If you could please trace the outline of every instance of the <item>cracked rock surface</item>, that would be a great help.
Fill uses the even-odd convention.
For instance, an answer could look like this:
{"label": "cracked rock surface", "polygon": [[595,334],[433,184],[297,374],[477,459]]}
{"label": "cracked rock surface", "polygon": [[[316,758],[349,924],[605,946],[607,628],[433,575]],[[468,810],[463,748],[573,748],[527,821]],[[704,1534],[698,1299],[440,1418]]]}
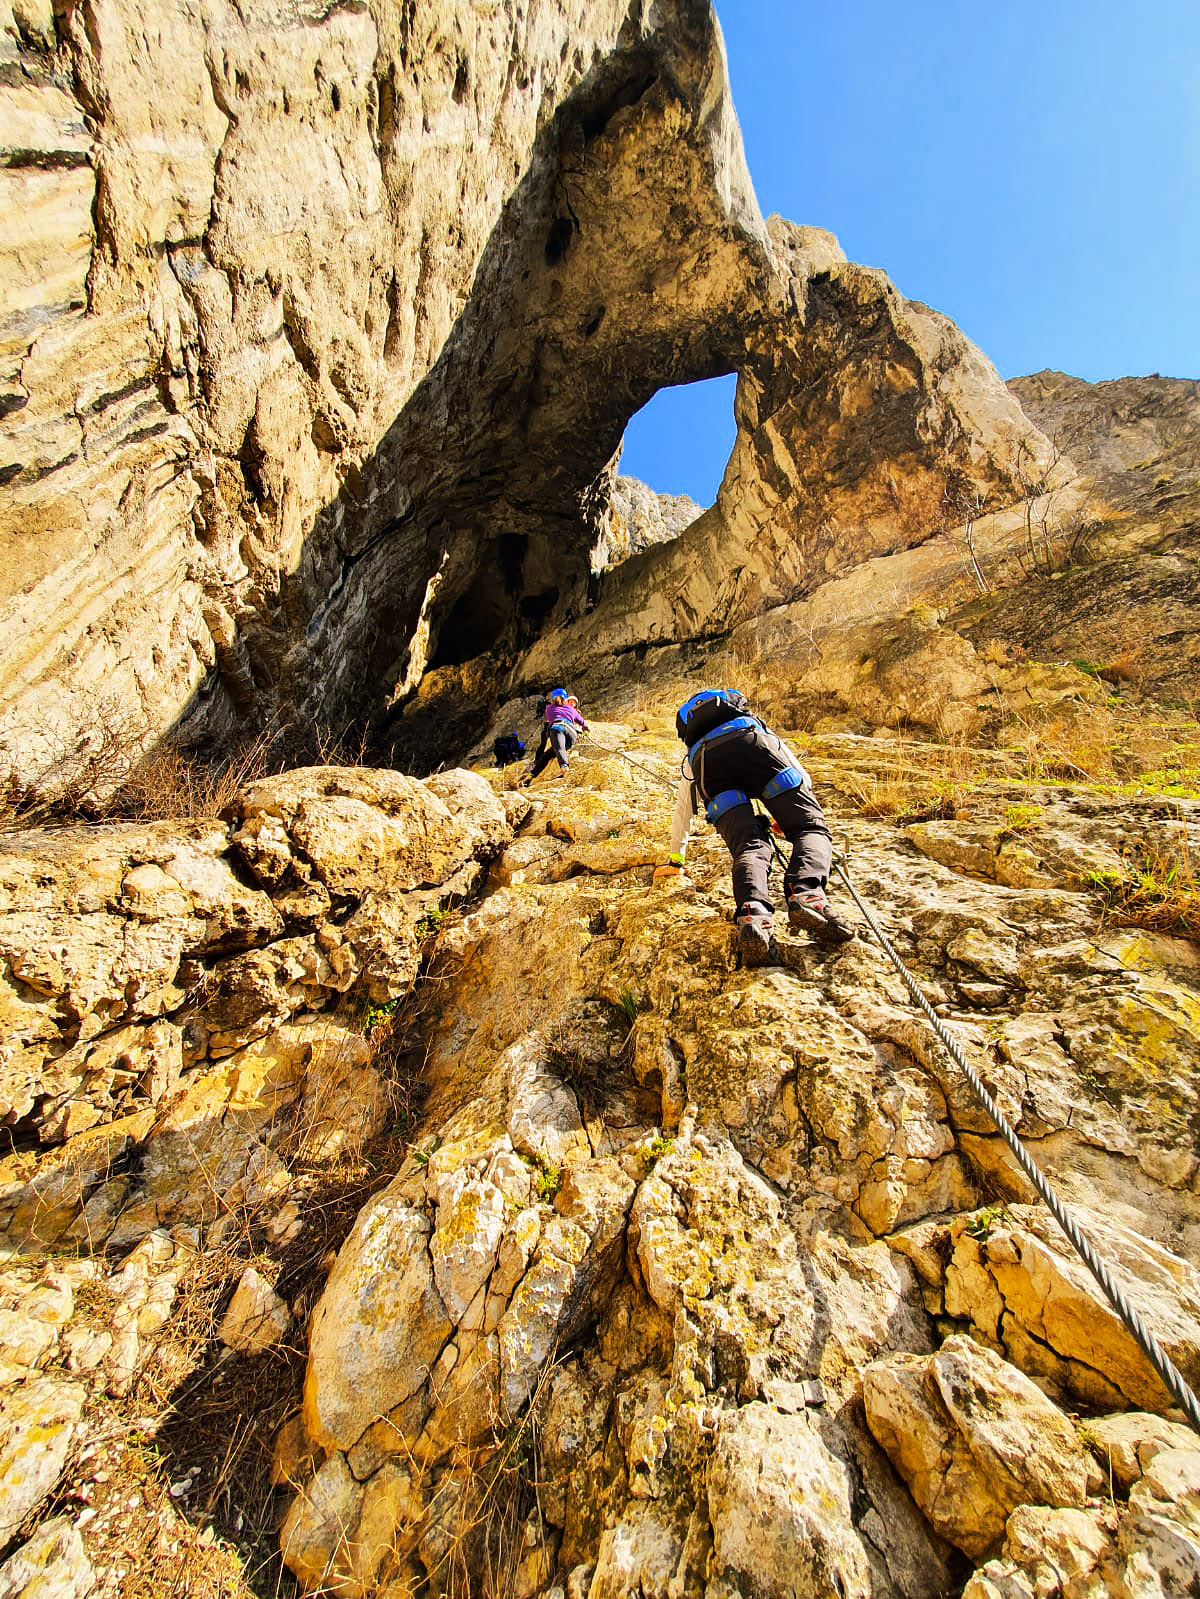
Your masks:
{"label": "cracked rock surface", "polygon": [[[359,1219],[313,1320],[303,1422],[320,1464],[293,1504],[282,1536],[285,1559],[307,1585],[398,1594],[421,1582],[456,1535],[478,1478],[462,1469],[528,1416],[537,1436],[545,1532],[540,1593],[559,1583],[594,1596],[634,1592],[922,1594],[958,1591],[979,1561],[973,1596],[1018,1586],[1032,1527],[1047,1524],[1100,1594],[1123,1595],[1166,1537],[1194,1551],[1187,1515],[1108,1496],[1110,1453],[1127,1483],[1162,1448],[1199,1460],[1191,1435],[1157,1419],[1171,1402],[1045,1214],[1026,1203],[1021,1176],[869,942],[829,952],[777,931],[775,964],[743,972],[732,957],[724,847],[706,831],[693,844],[685,877],[651,888],[643,863],[662,852],[673,746],[652,717],[642,731],[596,720],[566,779],[533,787],[533,811],[494,865],[488,894],[443,935],[431,976],[442,988],[426,1061],[432,1096],[410,1160]],[[1133,935],[1096,935],[1093,903],[1044,858],[1038,887],[1015,887],[941,863],[896,827],[888,848],[862,819],[842,817],[858,884],[949,1017],[951,1027],[1190,1381],[1200,1378],[1200,1278],[1190,1262],[1197,1216],[1190,1166],[1161,1159],[1166,1137],[1137,1107],[1174,1075],[1182,1087],[1196,965],[1170,940],[1126,963]],[[841,737],[809,745],[818,791],[856,758],[859,741]],[[1110,1016],[1113,1076],[1092,1075],[1086,1017]],[[1151,1038],[1137,1020],[1146,982],[1175,996]],[[1064,809],[1052,826],[1087,830]],[[1112,1115],[1118,1079],[1129,1111]]]}

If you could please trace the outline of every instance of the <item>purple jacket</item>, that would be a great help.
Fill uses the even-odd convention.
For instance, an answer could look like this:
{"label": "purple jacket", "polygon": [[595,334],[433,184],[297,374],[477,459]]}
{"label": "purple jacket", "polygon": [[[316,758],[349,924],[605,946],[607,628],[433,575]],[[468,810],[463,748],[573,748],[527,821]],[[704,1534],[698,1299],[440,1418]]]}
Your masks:
{"label": "purple jacket", "polygon": [[566,722],[574,725],[583,730],[587,730],[588,725],[580,713],[573,707],[566,704],[555,703],[546,705],[544,717],[547,728],[559,722]]}

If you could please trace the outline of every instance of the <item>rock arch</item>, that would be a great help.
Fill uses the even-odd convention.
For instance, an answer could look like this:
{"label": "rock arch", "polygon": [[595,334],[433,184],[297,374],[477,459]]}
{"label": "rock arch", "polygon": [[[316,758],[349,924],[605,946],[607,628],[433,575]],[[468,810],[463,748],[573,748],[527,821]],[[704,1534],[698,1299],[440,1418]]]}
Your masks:
{"label": "rock arch", "polygon": [[[112,709],[150,734],[175,726],[220,745],[238,728],[377,720],[414,691],[430,661],[509,660],[543,634],[586,654],[609,639],[704,631],[796,589],[817,566],[920,537],[950,475],[1011,488],[1013,450],[1040,443],[983,358],[945,321],[902,301],[881,275],[847,265],[829,235],[761,218],[747,174],[715,17],[702,0],[659,13],[599,0],[535,0],[517,16],[467,4],[296,13],[286,24],[267,6],[190,8],[181,0],[92,0],[47,26],[46,50],[14,43],[41,112],[43,213],[5,207],[14,260],[40,249],[44,276],[7,330],[6,506],[0,527],[11,573],[0,603],[0,751],[25,774]],[[625,422],[659,387],[739,371],[739,438],[716,509],[680,545],[615,572],[591,616],[586,567]]]}

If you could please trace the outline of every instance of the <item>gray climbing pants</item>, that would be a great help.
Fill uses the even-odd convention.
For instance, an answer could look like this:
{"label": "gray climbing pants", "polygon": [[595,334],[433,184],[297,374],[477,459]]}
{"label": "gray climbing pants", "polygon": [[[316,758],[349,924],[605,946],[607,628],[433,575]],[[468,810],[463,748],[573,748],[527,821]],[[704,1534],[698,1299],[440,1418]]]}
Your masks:
{"label": "gray climbing pants", "polygon": [[549,763],[552,758],[556,757],[562,770],[568,769],[567,753],[574,745],[575,735],[570,726],[560,722],[551,725],[544,730],[542,742],[535,759],[530,775],[530,779],[535,778]]}
{"label": "gray climbing pants", "polygon": [[[749,801],[730,807],[713,823],[731,853],[734,899],[739,909],[751,899],[772,908],[768,892],[768,876],[773,852],[766,826],[757,816],[749,799],[760,797],[765,786],[782,771],[791,768],[778,739],[768,731],[751,728],[743,730],[707,745],[697,758],[697,781],[706,800],[731,789],[746,792]],[[785,892],[826,888],[833,855],[832,835],[820,806],[809,788],[796,787],[762,801],[792,847],[784,879]]]}

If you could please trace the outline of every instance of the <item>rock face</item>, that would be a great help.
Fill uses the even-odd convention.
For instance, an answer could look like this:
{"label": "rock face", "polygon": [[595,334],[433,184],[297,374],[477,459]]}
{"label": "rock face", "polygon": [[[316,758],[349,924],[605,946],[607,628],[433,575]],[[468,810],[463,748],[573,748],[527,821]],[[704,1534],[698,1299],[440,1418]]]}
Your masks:
{"label": "rock face", "polygon": [[1086,492],[1080,510],[1065,518],[1070,536],[1055,558],[1061,572],[1029,586],[1011,637],[1048,655],[1119,665],[1120,682],[1151,689],[1166,699],[1193,696],[1200,676],[1200,649],[1193,622],[1200,600],[1197,561],[1200,556],[1200,490],[1195,467],[1200,454],[1200,382],[1136,377],[1091,385],[1059,373],[1042,372],[1009,384],[1028,413],[1080,470]]}
{"label": "rock face", "polygon": [[[847,263],[831,236],[772,218],[768,226],[782,283],[782,308],[772,326],[764,327],[740,369],[735,410],[739,432],[715,506],[676,542],[623,565],[604,587],[596,610],[574,627],[543,640],[521,665],[527,679],[578,670],[596,656],[640,644],[660,644],[723,630],[819,586],[826,576],[858,562],[921,543],[946,525],[945,498],[975,484],[975,492],[1017,499],[1024,469],[1035,479],[1049,459],[1048,445],[1011,401],[991,366],[945,317],[901,298],[883,274]],[[926,440],[937,437],[936,466],[926,456]]]}
{"label": "rock face", "polygon": [[[692,840],[686,874],[656,886],[678,760],[669,697],[634,727],[596,714],[565,779],[512,792],[503,772],[446,771],[423,783],[390,771],[308,768],[249,785],[224,821],[6,835],[0,857],[11,907],[2,928],[16,1148],[0,1170],[7,1262],[0,1276],[0,1507],[26,1539],[11,1578],[50,1561],[68,1591],[100,1567],[90,1522],[34,1524],[70,1498],[62,1473],[104,1433],[106,1404],[145,1404],[194,1310],[196,1274],[231,1251],[209,1330],[214,1382],[306,1349],[272,1465],[282,1557],[307,1591],[389,1597],[437,1585],[450,1564],[481,1592],[492,1569],[528,1598],[672,1591],[731,1596],[996,1594],[1060,1593],[1126,1599],[1159,1571],[1184,1592],[1196,1563],[1196,1446],[1143,1358],[1053,1226],[874,946],[860,939],[830,952],[780,928],[771,965],[740,969],[731,946],[727,852],[709,829]],[[833,734],[808,740],[804,755],[874,910],[1145,1319],[1192,1384],[1200,1383],[1200,1221],[1191,1133],[1200,961],[1185,939],[1098,927],[1079,861],[1104,862],[1122,839],[1161,855],[1193,820],[1194,803],[1047,797],[1012,827],[1012,785],[979,777],[968,818],[881,821],[843,803],[888,744]],[[395,1100],[362,1018],[396,1002],[423,1018],[413,1055],[428,1102],[401,1142],[372,1142]],[[308,1257],[336,1174],[354,1160],[364,1175],[327,1268],[302,1296],[281,1260]],[[257,1374],[241,1389],[259,1416]]]}
{"label": "rock face", "polygon": [[431,926],[449,900],[469,893],[510,831],[501,803],[475,774],[442,773],[430,786],[393,773],[327,768],[295,771],[249,788],[228,824],[130,826],[12,835],[0,841],[5,907],[0,917],[1,999],[7,1024],[0,1071],[0,1115],[23,1146],[0,1162],[0,1235],[17,1248],[58,1243],[130,1245],[157,1227],[203,1222],[284,1202],[290,1156],[320,1164],[368,1141],[387,1114],[388,1095],[360,1029],[347,1017],[324,1014],[352,990],[378,1005],[397,1001],[413,988]]}
{"label": "rock face", "polygon": [[636,479],[617,477],[614,482],[603,518],[601,535],[592,553],[591,561],[593,572],[599,573],[652,546],[674,540],[702,514],[702,508],[689,497],[658,493]]}
{"label": "rock face", "polygon": [[[1017,459],[1042,460],[1045,446],[980,356],[939,317],[902,301],[879,274],[847,266],[829,236],[761,220],[747,176],[713,13],[698,0],[662,13],[603,0],[539,0],[516,17],[466,3],[309,12],[140,0],[101,0],[55,19],[47,6],[4,13],[3,391],[0,412],[5,487],[0,736],[22,779],[54,779],[100,744],[135,752],[169,725],[219,740],[275,717],[339,725],[408,697],[427,669],[514,647],[584,608],[591,548],[614,537],[608,467],[627,419],[659,386],[739,371],[739,438],[721,500],[688,549],[743,577],[696,590],[667,558],[662,607],[627,631],[687,634],[791,594],[831,562],[924,538],[950,478],[1002,496],[1019,493]],[[640,568],[619,586],[623,611],[646,582]]]}
{"label": "rock face", "polygon": [[[1032,1208],[993,1131],[865,943],[828,955],[778,933],[778,965],[740,972],[730,958],[725,851],[710,834],[693,843],[686,878],[651,889],[639,864],[663,850],[672,750],[666,719],[630,746],[628,729],[603,722],[495,865],[492,891],[438,946],[444,1020],[429,1041],[430,1102],[412,1157],[358,1218],[312,1323],[303,1415],[312,1467],[283,1528],[284,1558],[307,1586],[363,1595],[415,1587],[470,1535],[487,1471],[465,1471],[529,1425],[540,1448],[540,1575],[529,1591],[613,1596],[680,1585],[704,1593],[917,1595],[956,1590],[980,1561],[976,1584],[1012,1582],[1041,1526],[1081,1568],[1112,1570],[1111,1587],[1174,1538],[1172,1561],[1191,1558],[1187,1515],[1108,1501],[1108,1450],[1127,1482],[1181,1440],[1169,1423],[1138,1414],[1170,1403],[1045,1214]],[[1047,863],[1039,887],[1013,886],[907,845],[884,854],[868,824],[843,818],[862,882],[927,986],[954,1012],[954,1029],[1144,1314],[1192,1380],[1200,1378],[1200,1279],[1186,1259],[1198,1226],[1190,1157],[1172,1164],[1151,1102],[1185,1101],[1195,961],[1137,972],[1091,943],[1089,902]],[[1153,1033],[1162,1075],[1130,1060],[1121,1087],[1090,1075],[1089,1016],[1111,1016],[1110,1056],[1146,1039],[1143,984],[1177,984],[1176,1009]],[[807,750],[820,788],[849,757],[842,739],[836,765]],[[1076,1428],[1064,1406],[1125,1417]]]}
{"label": "rock face", "polygon": [[[1039,1208],[991,1125],[865,938],[830,951],[780,929],[770,964],[747,971],[733,954],[725,848],[702,830],[683,874],[654,886],[681,756],[669,712],[696,679],[766,661],[756,705],[797,736],[861,888],[986,1082],[1192,1385],[1200,1383],[1200,1179],[1194,1132],[1200,965],[1186,922],[1135,932],[1102,922],[1097,892],[1136,861],[1184,860],[1199,817],[1183,749],[1149,795],[1050,780],[1113,739],[1124,596],[1156,684],[1194,676],[1194,385],[1081,386],[1047,373],[1018,387],[1053,446],[953,325],[842,255],[829,234],[758,215],[710,8],[579,0],[293,9],[207,0],[11,0],[0,13],[2,480],[0,742],[20,781],[130,758],[167,726],[220,740],[276,717],[341,726],[358,716],[410,750],[478,746],[529,717],[532,694],[485,718],[499,687],[586,671],[591,731],[557,785],[514,791],[503,772],[304,767],[248,785],[220,819],[5,832],[0,845],[0,1446],[1,1592],[90,1592],[101,1568],[72,1464],[130,1430],[127,1412],[239,1374],[208,1516],[237,1441],[261,1421],[256,1373],[304,1356],[269,1472],[283,1499],[260,1516],[304,1591],[392,1599],[457,1589],[538,1599],[622,1596],[1129,1599],[1193,1591],[1200,1579],[1200,1452],[1144,1358]],[[623,425],[658,386],[737,371],[737,441],[715,505],[695,517],[614,479]],[[887,767],[924,769],[934,750],[875,735],[904,722],[935,732],[972,765],[914,812],[882,803]],[[203,1269],[219,1281],[185,1386],[178,1362]],[[368,1035],[386,1017],[411,1027],[411,1048],[386,1057]],[[1104,662],[1078,643],[1105,602]],[[294,1242],[310,1275],[299,1293],[282,1260]]]}

